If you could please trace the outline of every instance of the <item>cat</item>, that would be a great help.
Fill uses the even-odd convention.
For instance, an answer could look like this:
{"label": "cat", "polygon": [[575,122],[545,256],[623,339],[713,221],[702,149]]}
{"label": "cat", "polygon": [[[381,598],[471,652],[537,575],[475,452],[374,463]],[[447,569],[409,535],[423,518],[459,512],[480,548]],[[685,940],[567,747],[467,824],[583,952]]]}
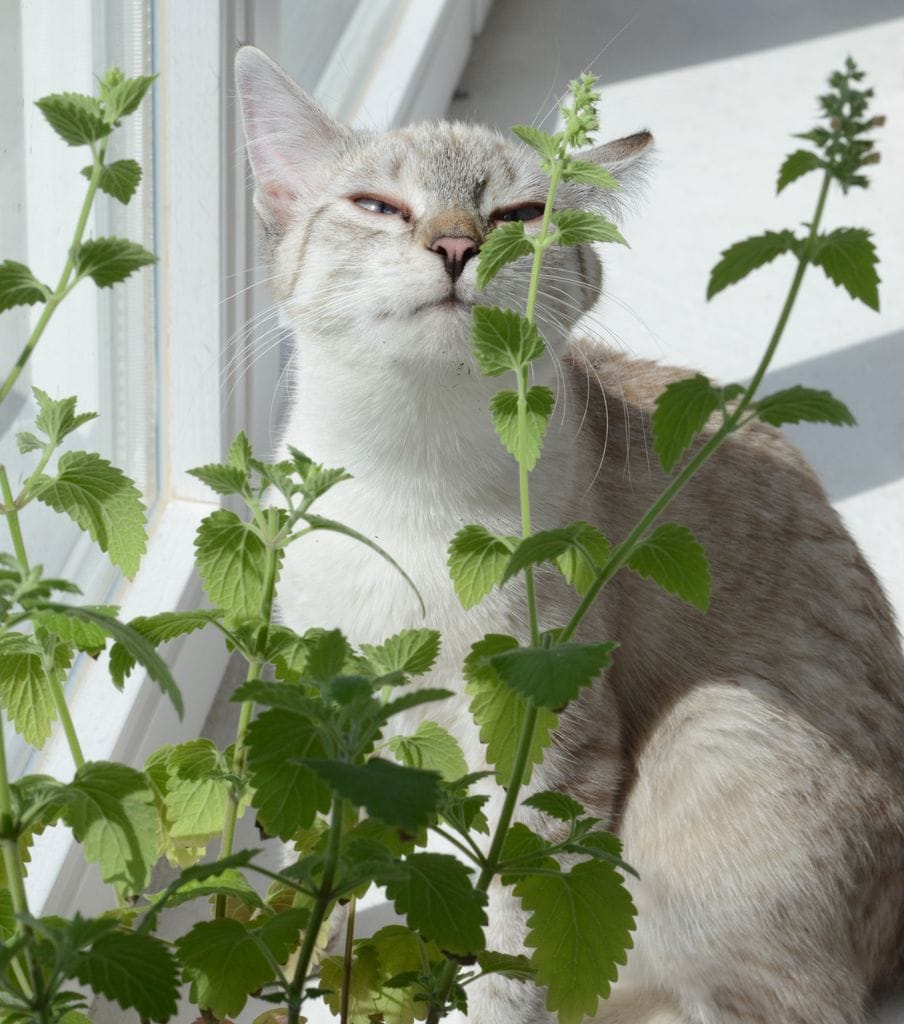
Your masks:
{"label": "cat", "polygon": [[[581,628],[584,639],[620,641],[612,668],[567,709],[532,787],[567,790],[620,836],[641,880],[627,879],[639,912],[634,947],[597,1019],[608,1024],[865,1024],[874,993],[901,976],[904,932],[904,664],[892,611],[876,580],[798,451],[770,426],[752,424],[730,438],[668,511],[668,520],[689,525],[707,550],[713,573],[711,609],[705,616],[628,571],[616,577]],[[462,123],[419,124],[386,132],[354,131],[334,122],[261,51],[243,46],[237,57],[238,89],[275,296],[295,335],[295,378],[284,442],[354,474],[318,507],[376,540],[410,572],[443,639],[442,654],[429,680],[461,695],[425,712],[457,736],[474,770],[485,766],[463,689],[460,666],[472,642],[490,631],[526,635],[523,593],[512,584],[465,612],[454,594],[446,566],[448,540],[466,523],[480,523],[501,534],[520,533],[517,471],[495,435],[488,409],[494,390],[509,383],[478,374],[468,345],[471,308],[476,302],[524,309],[530,261],[509,264],[483,293],[475,287],[476,256],[489,231],[511,219],[535,226],[548,188],[533,151],[486,128]],[[571,332],[601,292],[601,267],[591,246],[549,249],[535,315],[550,349],[534,376],[556,392],[557,404],[531,486],[535,530],[588,519],[617,542],[664,487],[665,477],[648,455],[651,406],[666,384],[690,373],[628,359]],[[319,534],[288,551],[279,587],[281,614],[292,627],[339,627],[355,643],[376,643],[402,628],[424,625],[416,600],[401,578],[372,552],[341,536]],[[472,989],[470,1020],[486,1024],[549,1021],[542,990],[490,977]],[[642,132],[580,154],[612,171],[627,195],[645,175],[652,138]],[[519,906],[496,885],[490,893],[488,946],[521,952],[525,925]],[[552,571],[537,574],[543,628],[564,624],[575,606],[574,595]],[[615,193],[565,184],[558,203],[618,216]]]}

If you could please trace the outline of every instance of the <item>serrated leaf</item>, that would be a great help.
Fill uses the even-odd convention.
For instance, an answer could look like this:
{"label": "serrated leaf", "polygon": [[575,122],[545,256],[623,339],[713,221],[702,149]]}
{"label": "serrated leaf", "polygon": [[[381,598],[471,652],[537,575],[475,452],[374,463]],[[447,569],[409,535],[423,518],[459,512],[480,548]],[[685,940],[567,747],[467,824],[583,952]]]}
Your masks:
{"label": "serrated leaf", "polygon": [[546,648],[518,647],[490,657],[489,662],[502,682],[539,706],[554,709],[562,708],[576,697],[581,688],[591,683],[602,670],[611,664],[611,652],[616,644],[608,642],[597,644],[568,643]]}
{"label": "serrated leaf", "polygon": [[36,387],[31,388],[39,410],[35,420],[36,427],[46,435],[51,443],[56,446],[66,437],[85,423],[97,418],[98,413],[90,412],[76,414],[77,399],[74,395],[60,399],[53,399],[47,393]]}
{"label": "serrated leaf", "polygon": [[534,981],[537,971],[532,967],[528,958],[523,955],[515,955],[486,950],[477,953],[477,962],[482,975],[497,973],[509,978],[520,981]]}
{"label": "serrated leaf", "polygon": [[349,665],[352,654],[350,645],[339,629],[329,631],[321,630],[310,630],[305,638],[307,644],[306,675],[312,679],[325,682],[342,673]]}
{"label": "serrated leaf", "polygon": [[250,473],[252,465],[253,453],[249,439],[244,431],[239,431],[233,440],[228,451],[227,460],[228,465],[238,469],[245,474]]}
{"label": "serrated leaf", "polygon": [[617,966],[626,963],[626,951],[632,947],[631,932],[634,927],[635,908],[619,874],[604,861],[588,861],[576,865],[567,873],[553,869],[542,875],[524,878],[516,884],[514,892],[529,915],[526,945],[534,950],[529,960],[536,973],[536,985],[547,987],[547,1009],[557,1013],[560,1024],[579,1024],[597,1011],[599,998],[607,996],[617,976]]}
{"label": "serrated leaf", "polygon": [[787,252],[800,252],[800,243],[791,231],[785,230],[780,232],[767,231],[763,235],[752,237],[734,244],[721,253],[721,258],[711,272],[706,297],[710,299],[723,289],[741,280],[754,270],[772,261],[777,257]]}
{"label": "serrated leaf", "polygon": [[[57,636],[77,649],[95,657],[105,649],[109,634],[92,621],[77,619],[59,612],[44,610],[35,614],[32,619],[35,625]],[[99,615],[114,617],[117,609],[113,606],[88,606]]]}
{"label": "serrated leaf", "polygon": [[[0,638],[0,702],[13,726],[32,747],[40,748],[49,736],[57,714],[45,672],[45,651],[35,638],[17,633],[10,633]],[[52,673],[57,686],[64,681],[71,661],[72,650],[64,644],[58,644],[53,652]]]}
{"label": "serrated leaf", "polygon": [[16,442],[18,450],[22,455],[37,450],[42,450],[45,446],[45,442],[41,441],[33,432],[24,431],[16,434]]}
{"label": "serrated leaf", "polygon": [[439,653],[441,639],[438,631],[429,629],[407,629],[389,638],[380,645],[361,644],[361,648],[375,672],[379,675],[388,675],[398,671],[412,676],[423,675],[431,669]]}
{"label": "serrated leaf", "polygon": [[[481,742],[486,745],[486,756],[488,763],[494,766],[499,783],[504,786],[510,782],[519,739],[528,707],[528,701],[501,681],[487,659],[491,656],[517,648],[517,641],[511,637],[490,633],[473,645],[464,665],[464,674],[467,681],[466,692],[471,696],[470,713],[479,727]],[[532,766],[540,762],[557,724],[557,715],[545,708],[539,708],[533,743],[530,749],[524,779],[525,784],[530,780]]]}
{"label": "serrated leaf", "polygon": [[823,162],[817,154],[808,150],[797,150],[785,158],[779,171],[776,190],[779,194],[786,186],[811,171],[816,170],[825,166]]}
{"label": "serrated leaf", "polygon": [[[540,531],[520,541],[512,553],[503,575],[503,583],[528,567],[550,561],[559,562],[567,553],[582,555],[581,564],[592,566],[595,562],[597,554],[604,549],[608,556],[608,544],[597,529],[584,522],[576,522],[565,527],[544,531]],[[568,564],[569,568],[577,562],[573,558]],[[590,546],[585,546],[588,537]]]}
{"label": "serrated leaf", "polygon": [[838,286],[843,286],[852,298],[858,299],[877,312],[879,308],[878,286],[880,279],[875,268],[878,258],[868,230],[856,228],[840,228],[818,237],[810,258],[814,264],[821,267],[829,278]]}
{"label": "serrated leaf", "polygon": [[223,611],[226,625],[237,624],[260,615],[263,593],[266,546],[251,525],[229,510],[219,508],[204,519],[198,530],[195,542],[197,564],[211,603]]}
{"label": "serrated leaf", "polygon": [[575,158],[572,158],[563,169],[562,176],[564,180],[590,185],[608,190],[614,190],[620,188],[618,180],[607,170],[602,166]]}
{"label": "serrated leaf", "polygon": [[497,376],[509,370],[517,372],[544,353],[545,346],[536,326],[520,314],[510,310],[478,305],[473,308],[472,316],[471,344],[481,372],[488,377]]}
{"label": "serrated leaf", "polygon": [[417,853],[408,855],[402,865],[407,877],[387,879],[386,891],[399,913],[406,916],[410,927],[430,937],[442,950],[462,955],[476,952],[484,948],[485,942],[482,929],[486,922],[484,908],[485,896],[474,889],[467,867],[450,855],[432,853]]}
{"label": "serrated leaf", "polygon": [[110,134],[113,126],[105,121],[99,102],[92,97],[76,93],[65,93],[48,95],[35,102],[54,131],[70,145],[83,145],[96,141]]}
{"label": "serrated leaf", "polygon": [[472,524],[462,528],[453,538],[448,549],[449,555],[447,563],[454,588],[464,609],[473,607],[496,586],[500,585],[511,554],[512,544],[509,540],[493,535],[483,526]]}
{"label": "serrated leaf", "polygon": [[381,711],[381,721],[385,722],[395,715],[423,704],[446,699],[454,695],[451,690],[435,688],[413,690],[383,705]]}
{"label": "serrated leaf", "polygon": [[241,922],[227,917],[215,920],[200,922],[176,942],[180,958],[193,982],[198,1005],[211,1010],[218,1018],[240,1014],[249,995],[274,977],[274,969],[260,946],[260,940]]}
{"label": "serrated leaf", "polygon": [[[66,605],[47,601],[42,607],[92,623],[109,634],[116,642],[111,650],[110,670],[115,683],[121,687],[126,668],[131,669],[136,661],[144,666],[150,677],[159,685],[162,692],[167,695],[181,719],[183,711],[183,704],[179,689],[168,668],[145,637],[129,626],[108,615],[100,613],[90,606],[83,607]],[[114,663],[114,654],[120,652],[118,668],[122,673],[117,681],[117,668]]]}
{"label": "serrated leaf", "polygon": [[137,243],[124,239],[113,237],[104,237],[83,242],[73,253],[75,269],[79,277],[90,276],[98,287],[108,287],[127,279],[132,273],[141,268],[157,262],[157,256]]}
{"label": "serrated leaf", "polygon": [[124,884],[131,891],[140,891],[147,885],[157,852],[159,818],[147,777],[142,773],[121,764],[109,762],[88,762],[77,770],[75,778],[65,789],[66,800],[60,815],[72,829],[88,861],[99,864],[104,882]]}
{"label": "serrated leaf", "polygon": [[18,305],[29,305],[45,301],[52,290],[37,280],[27,266],[16,261],[6,260],[0,263],[0,312],[10,309]]}
{"label": "serrated leaf", "polygon": [[635,548],[628,560],[628,566],[642,576],[652,579],[660,586],[703,611],[708,610],[711,578],[705,551],[688,528],[677,524],[667,523],[656,528],[652,534]]}
{"label": "serrated leaf", "polygon": [[541,791],[531,795],[522,801],[523,804],[541,811],[547,815],[566,822],[573,821],[586,813],[584,807],[577,801],[563,792],[557,791]]}
{"label": "serrated leaf", "polygon": [[574,544],[555,559],[556,564],[563,576],[582,596],[587,593],[608,560],[610,552],[610,545],[608,539],[595,527],[579,520],[570,527],[574,532]]}
{"label": "serrated leaf", "polygon": [[114,84],[101,80],[100,97],[104,104],[106,118],[113,123],[123,117],[130,115],[138,108],[148,90],[153,84],[158,75],[153,75],[119,79]]}
{"label": "serrated leaf", "polygon": [[221,832],[224,826],[230,786],[223,776],[226,767],[216,746],[208,739],[201,738],[174,746],[167,757],[168,781],[164,798],[169,835],[172,840],[181,844],[204,845],[209,838]]}
{"label": "serrated leaf", "polygon": [[583,210],[564,209],[553,213],[553,221],[558,229],[554,239],[557,244],[565,246],[591,242],[616,242],[624,245],[628,244],[615,225],[602,216]]}
{"label": "serrated leaf", "polygon": [[248,473],[239,468],[231,465],[215,464],[208,464],[203,466],[188,470],[189,474],[200,480],[217,493],[224,495],[248,493]]}
{"label": "serrated leaf", "polygon": [[510,131],[532,148],[551,161],[557,157],[559,149],[559,142],[556,137],[532,126],[524,125],[513,125]]}
{"label": "serrated leaf", "polygon": [[665,471],[670,472],[715,411],[720,407],[721,401],[720,391],[712,385],[708,378],[698,373],[693,378],[672,382],[657,396],[652,417],[653,446]]}
{"label": "serrated leaf", "polygon": [[[195,631],[213,622],[217,622],[220,617],[218,611],[198,610],[186,612],[166,612],[151,616],[142,616],[129,621],[128,627],[155,647],[159,645]],[[111,671],[115,685],[121,687],[134,668],[136,660],[118,641],[111,650]]]}
{"label": "serrated leaf", "polygon": [[36,485],[36,498],[56,511],[66,514],[89,534],[115,565],[119,566],[129,579],[136,573],[146,545],[145,510],[140,494],[132,481],[106,460],[93,453],[70,451],[60,457],[55,477],[41,476]]}
{"label": "serrated leaf", "polygon": [[330,806],[330,789],[309,767],[299,763],[299,758],[324,759],[333,753],[325,747],[321,731],[306,718],[281,709],[264,711],[250,726],[247,734],[248,756],[248,770],[254,793],[252,801],[267,832],[288,842],[299,827],[310,827],[318,812],[326,812]]}
{"label": "serrated leaf", "polygon": [[302,491],[309,504],[323,495],[338,483],[351,479],[351,475],[343,467],[328,468],[310,459],[291,444],[288,448],[292,464],[301,481]]}
{"label": "serrated leaf", "polygon": [[797,385],[764,397],[756,402],[755,408],[759,419],[774,426],[780,426],[786,423],[813,422],[822,422],[834,425],[856,426],[856,420],[846,405],[825,390],[817,390]]}
{"label": "serrated leaf", "polygon": [[468,768],[464,755],[458,743],[450,733],[435,723],[428,720],[420,723],[413,735],[392,737],[388,743],[390,750],[403,764],[413,768],[421,768],[436,772],[447,782],[452,782],[467,774]]}
{"label": "serrated leaf", "polygon": [[[190,881],[181,886],[165,899],[167,906],[176,906],[193,900],[222,894],[238,900],[245,905],[254,908],[262,908],[264,904],[260,896],[240,872],[233,868],[227,868],[218,873],[210,875],[202,880]],[[146,898],[152,902],[164,896],[166,889],[162,892],[145,894]]]}
{"label": "serrated leaf", "polygon": [[[550,389],[542,385],[533,385],[526,391],[526,427],[527,443],[525,464],[528,471],[533,470],[540,455],[543,440],[555,402],[554,396]],[[495,430],[502,444],[515,458],[519,458],[518,399],[517,391],[502,390],[494,393],[490,404]]]}
{"label": "serrated leaf", "polygon": [[67,976],[74,977],[94,991],[116,1002],[124,1009],[135,1009],[143,1019],[161,1022],[167,1021],[176,1013],[180,978],[179,966],[166,943],[155,937],[117,930],[97,939],[88,951],[78,953],[66,970]]}
{"label": "serrated leaf", "polygon": [[[124,205],[128,204],[139,185],[142,177],[142,168],[134,159],[122,159],[103,166],[98,179],[98,187],[107,194],[115,198]],[[90,180],[94,171],[94,166],[90,165],[81,170],[81,174]]]}
{"label": "serrated leaf", "polygon": [[534,252],[534,241],[526,235],[523,222],[518,220],[502,224],[491,231],[481,246],[479,251],[476,281],[478,289],[484,289],[506,264],[530,255]]}
{"label": "serrated leaf", "polygon": [[368,814],[388,824],[414,832],[434,819],[441,798],[440,775],[436,772],[402,766],[375,757],[362,765],[306,758],[303,763],[329,784],[340,796],[367,810]]}

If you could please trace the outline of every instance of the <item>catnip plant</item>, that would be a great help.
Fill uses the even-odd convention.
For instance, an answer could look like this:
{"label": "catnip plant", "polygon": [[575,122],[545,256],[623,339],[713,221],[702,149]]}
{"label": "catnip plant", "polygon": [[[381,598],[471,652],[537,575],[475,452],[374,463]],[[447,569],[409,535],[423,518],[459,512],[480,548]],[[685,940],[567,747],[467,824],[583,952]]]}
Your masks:
{"label": "catnip plant", "polygon": [[[343,1021],[438,1022],[452,1009],[466,1009],[470,985],[494,972],[546,990],[547,1006],[565,1024],[575,1024],[597,1011],[630,947],[634,916],[620,843],[576,801],[559,792],[520,793],[551,739],[560,711],[608,667],[617,637],[582,644],[573,639],[591,604],[621,568],[637,572],[704,611],[709,601],[709,571],[703,549],[684,525],[661,521],[670,503],[727,436],[751,421],[853,423],[849,410],[829,393],[797,386],[762,398],[757,394],[810,263],[872,308],[878,308],[876,256],[867,230],[819,231],[831,183],[845,190],[866,185],[863,167],[877,159],[867,133],[882,121],[868,116],[862,73],[849,60],[820,101],[827,124],[803,135],[813,148],[791,153],[779,171],[778,190],[813,170],[823,174],[813,219],[804,232],[768,232],[728,248],[711,274],[709,296],[784,253],[797,263],[775,330],[750,384],[718,387],[701,375],[669,385],[655,405],[654,448],[671,479],[666,489],[618,546],[586,522],[533,531],[529,485],[554,403],[550,390],[530,383],[530,367],[546,348],[533,316],[544,254],[552,245],[625,241],[613,224],[593,213],[555,208],[561,182],[617,187],[609,173],[575,155],[598,127],[594,78],[573,82],[559,133],[518,126],[515,133],[539,154],[550,185],[539,230],[514,222],[495,229],[479,253],[478,283],[484,287],[507,261],[532,257],[531,283],[524,312],[476,306],[471,340],[477,365],[488,377],[514,373],[514,388],[497,392],[490,411],[500,440],[519,465],[522,535],[499,537],[481,524],[468,524],[450,541],[449,570],[463,606],[471,607],[518,575],[525,577],[528,635],[476,637],[462,670],[491,771],[471,771],[452,736],[428,719],[410,736],[383,737],[396,714],[453,696],[421,682],[437,659],[441,636],[430,628],[410,629],[356,651],[339,631],[311,627],[302,635],[273,620],[274,600],[285,548],[323,530],[345,533],[391,561],[371,540],[316,512],[317,500],[349,477],[291,448],[285,461],[261,461],[239,433],[224,462],[199,467],[193,474],[234,505],[211,512],[197,531],[196,560],[211,607],[120,622],[114,608],[63,603],[56,594],[78,594],[72,582],[46,578],[26,553],[18,517],[36,499],[75,520],[129,577],[135,573],[145,544],[142,501],[132,482],[96,454],[66,451],[53,462],[62,441],[94,415],[34,389],[39,410],[34,430],[18,435],[19,450],[38,460],[17,494],[0,468],[3,503],[15,551],[0,557],[0,702],[12,726],[40,747],[58,717],[77,768],[71,782],[34,775],[11,781],[0,745],[0,1022],[85,1024],[89,990],[150,1021],[172,1020],[183,980],[204,1021],[223,1023],[241,1013],[252,993],[274,1005],[255,1024],[298,1024],[306,1001],[324,997]],[[224,752],[204,737],[164,746],[141,769],[84,760],[61,685],[77,650],[96,656],[109,644],[110,680],[119,688],[140,662],[179,709],[180,694],[155,647],[204,627],[216,628],[247,665],[235,742]],[[67,93],[39,100],[41,110],[66,143],[90,147],[89,188],[59,284],[52,291],[19,262],[0,263],[0,307],[45,303],[36,326],[0,392],[6,397],[58,305],[82,278],[112,286],[155,257],[130,241],[83,238],[97,188],[127,203],[142,173],[134,161],[105,162],[107,138],[141,101],[153,79],[126,79],[114,68],[101,79],[97,98]],[[35,918],[29,911],[23,879],[33,836],[57,822],[67,826],[111,888],[111,911],[95,918]],[[528,914],[527,954],[516,956],[485,948],[486,895],[495,879],[510,889]],[[574,613],[557,628],[541,632],[534,569],[552,563],[576,591]],[[257,849],[235,849],[236,822],[251,808],[265,833],[295,845],[296,861],[278,872],[262,863]],[[382,885],[404,922],[356,939],[354,903],[374,884]],[[171,943],[156,935],[163,911],[189,899],[209,902],[209,916]],[[324,956],[327,922],[339,904],[347,907],[344,955]],[[552,843],[517,819],[519,805],[559,822],[561,838]],[[487,796],[473,787],[491,773],[506,794],[497,819],[486,817]],[[155,892],[151,870],[162,856],[179,871]],[[424,850],[430,831],[442,836],[460,856]],[[218,860],[203,863],[209,843],[218,842]]]}

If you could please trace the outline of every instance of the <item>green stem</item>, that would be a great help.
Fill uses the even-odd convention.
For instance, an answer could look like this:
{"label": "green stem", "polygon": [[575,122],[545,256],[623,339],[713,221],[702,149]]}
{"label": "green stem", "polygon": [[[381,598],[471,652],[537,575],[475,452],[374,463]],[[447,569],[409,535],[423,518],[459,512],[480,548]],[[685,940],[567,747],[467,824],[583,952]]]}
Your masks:
{"label": "green stem", "polygon": [[299,1016],[304,997],[303,989],[319,933],[334,897],[332,890],[338,861],[344,822],[345,801],[336,795],[333,802],[328,845],[325,854],[322,881],[311,912],[289,993],[287,1024],[299,1024]]}
{"label": "green stem", "polygon": [[[245,681],[249,682],[259,678],[266,659],[266,653],[275,592],[275,588],[279,559],[279,549],[271,542],[278,529],[278,518],[276,510],[268,509],[264,520],[266,547],[261,615],[262,622],[255,641],[254,656],[248,664]],[[246,751],[245,737],[253,715],[254,705],[252,701],[244,701],[241,705],[233,750],[232,773],[237,778],[242,778],[245,770]],[[233,851],[239,804],[241,795],[233,786],[229,793],[220,849],[220,857],[228,857]],[[226,894],[217,894],[215,906],[215,918],[224,918],[226,910]]]}
{"label": "green stem", "polygon": [[356,912],[356,900],[354,896],[348,902],[346,925],[346,931],[343,958],[343,976],[340,1007],[340,1024],[348,1024],[352,966],[353,958],[354,935]]}
{"label": "green stem", "polygon": [[94,158],[93,170],[74,234],[68,257],[55,290],[47,300],[43,310],[27,342],[7,377],[0,388],[0,402],[4,400],[12,389],[41,337],[53,313],[68,292],[70,279],[75,267],[73,255],[81,243],[100,180],[107,144],[104,140]]}
{"label": "green stem", "polygon": [[568,624],[560,635],[558,642],[563,644],[573,635],[601,590],[617,571],[625,565],[634,549],[649,529],[691,479],[708,460],[729,434],[737,429],[744,414],[749,407],[768,369],[786,327],[800,288],[822,217],[832,175],[825,173],[809,235],[802,252],[786,298],[765,352],[747,389],[733,412],[725,418],[718,429],[672,481],[626,537],[612,552],[606,564],[583,598]]}
{"label": "green stem", "polygon": [[65,697],[62,684],[52,671],[48,671],[45,667],[45,677],[52,699],[63,729],[76,769],[81,768],[85,763],[85,759]]}
{"label": "green stem", "polygon": [[2,492],[6,515],[16,556],[23,574],[27,573],[29,569],[29,564],[18,517],[18,510],[14,500],[5,466],[0,465],[0,488]]}

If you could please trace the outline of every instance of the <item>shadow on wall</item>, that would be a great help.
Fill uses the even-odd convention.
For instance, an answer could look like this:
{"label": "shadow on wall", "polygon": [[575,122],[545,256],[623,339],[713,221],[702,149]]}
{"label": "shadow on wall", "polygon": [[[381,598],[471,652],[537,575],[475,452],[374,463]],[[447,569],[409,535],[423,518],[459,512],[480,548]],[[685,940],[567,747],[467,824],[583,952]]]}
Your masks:
{"label": "shadow on wall", "polygon": [[784,432],[798,446],[819,474],[832,500],[838,501],[904,477],[904,404],[901,400],[901,388],[904,381],[904,330],[864,342],[769,373],[763,381],[761,395],[798,384],[828,390],[849,406],[857,421],[857,427],[830,427],[823,424],[786,425]]}

